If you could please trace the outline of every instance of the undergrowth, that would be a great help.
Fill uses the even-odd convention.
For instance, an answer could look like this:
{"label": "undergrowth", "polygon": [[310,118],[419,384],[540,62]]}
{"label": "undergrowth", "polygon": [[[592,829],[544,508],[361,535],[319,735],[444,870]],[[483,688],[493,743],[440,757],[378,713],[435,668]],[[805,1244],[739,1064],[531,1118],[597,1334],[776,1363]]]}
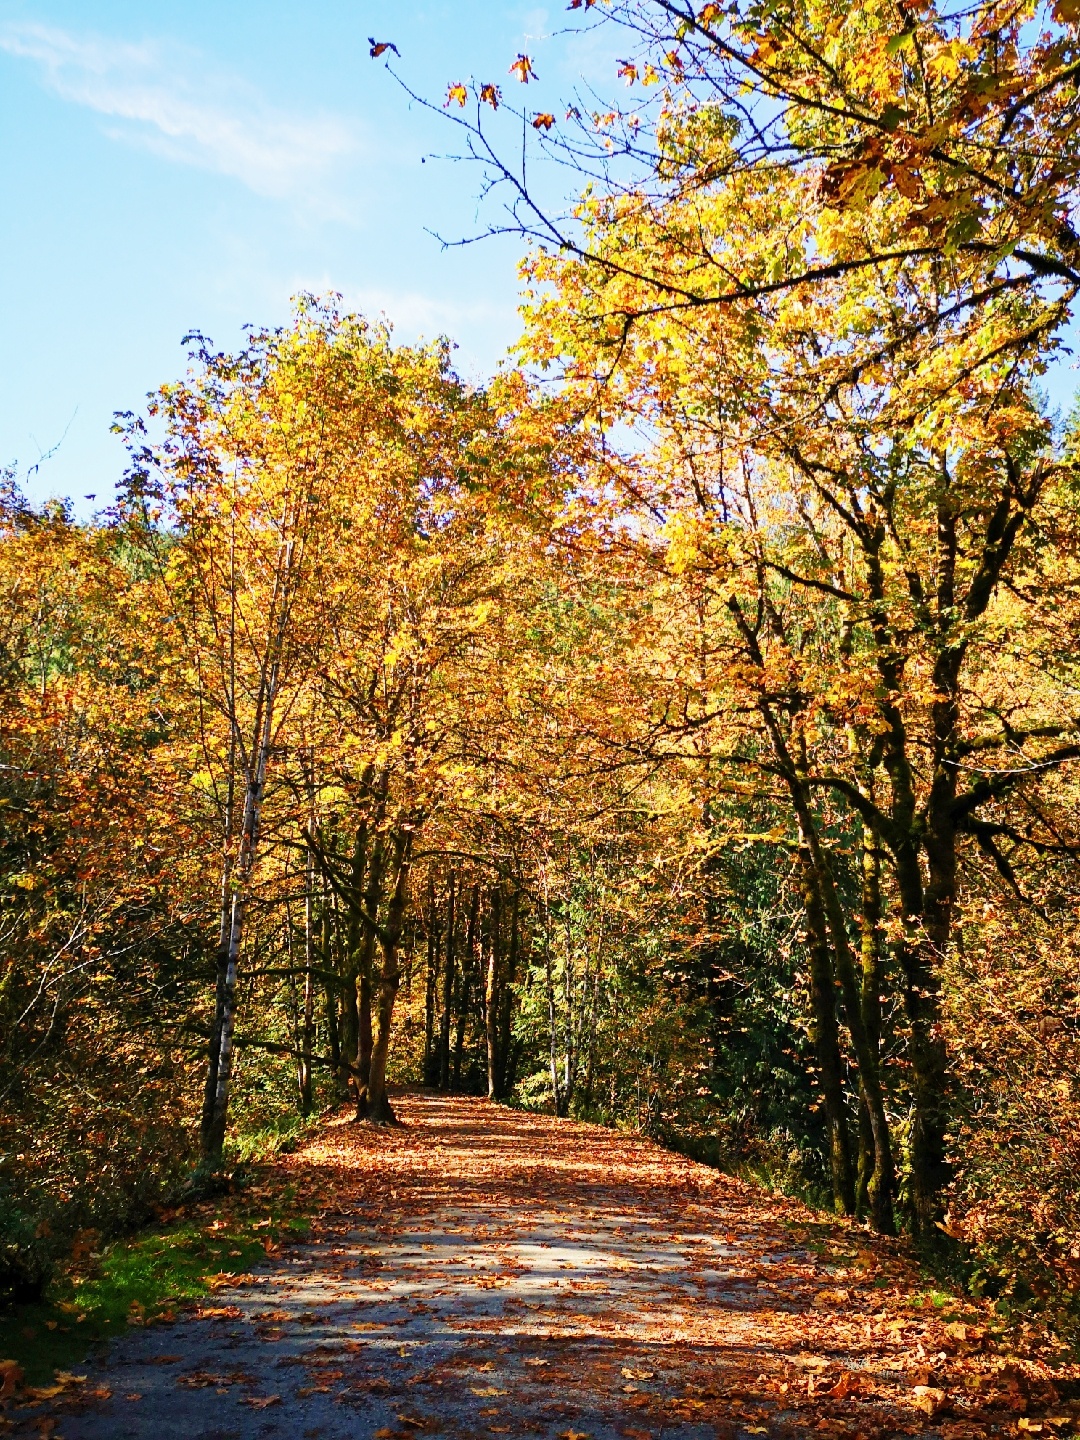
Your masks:
{"label": "undergrowth", "polygon": [[171,1321],[182,1304],[213,1294],[229,1277],[249,1272],[286,1238],[302,1234],[308,1226],[293,1185],[275,1186],[272,1173],[250,1172],[236,1192],[212,1201],[184,1205],[162,1214],[158,1222],[137,1235],[98,1247],[95,1232],[82,1232],[76,1239],[69,1265],[51,1278],[38,1301],[0,1309],[0,1358],[17,1360],[31,1386],[47,1383],[57,1370],[68,1370],[84,1362],[94,1349],[138,1326]]}

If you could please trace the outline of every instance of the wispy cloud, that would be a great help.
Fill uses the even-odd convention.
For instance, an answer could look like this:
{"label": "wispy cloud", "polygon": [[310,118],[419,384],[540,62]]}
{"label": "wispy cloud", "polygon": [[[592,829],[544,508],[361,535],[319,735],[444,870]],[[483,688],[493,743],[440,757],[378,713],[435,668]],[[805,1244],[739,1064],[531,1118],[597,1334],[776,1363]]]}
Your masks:
{"label": "wispy cloud", "polygon": [[[347,291],[344,298],[369,316],[384,315],[395,326],[410,334],[433,337],[443,333],[453,333],[464,327],[483,327],[491,325],[506,325],[508,307],[484,300],[468,301],[443,300],[417,291],[396,291],[373,288],[360,288],[355,291]],[[513,302],[508,313],[513,316]]]}
{"label": "wispy cloud", "polygon": [[258,194],[279,199],[304,199],[324,188],[333,168],[357,148],[355,135],[346,124],[330,116],[292,116],[275,107],[240,77],[210,70],[199,53],[162,41],[124,42],[32,23],[0,27],[0,50],[38,64],[49,89],[67,101],[81,105],[117,122],[106,130],[113,137],[142,145],[169,159],[233,177]]}

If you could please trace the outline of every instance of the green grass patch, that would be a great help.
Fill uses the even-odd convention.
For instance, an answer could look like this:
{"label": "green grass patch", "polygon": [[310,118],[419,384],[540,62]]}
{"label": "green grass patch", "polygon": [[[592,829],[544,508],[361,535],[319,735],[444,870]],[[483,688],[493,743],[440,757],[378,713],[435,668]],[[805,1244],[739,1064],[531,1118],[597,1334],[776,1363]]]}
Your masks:
{"label": "green grass patch", "polygon": [[87,1257],[79,1271],[56,1278],[40,1302],[0,1310],[0,1358],[16,1360],[25,1371],[27,1383],[39,1386],[52,1380],[55,1371],[77,1368],[97,1346],[128,1332],[131,1326],[173,1319],[179,1305],[212,1294],[224,1277],[246,1273],[267,1259],[267,1247],[305,1232],[308,1222],[293,1211],[293,1191],[288,1189],[270,1201],[251,1195],[229,1196],[217,1204],[193,1207],[130,1239],[118,1241]]}

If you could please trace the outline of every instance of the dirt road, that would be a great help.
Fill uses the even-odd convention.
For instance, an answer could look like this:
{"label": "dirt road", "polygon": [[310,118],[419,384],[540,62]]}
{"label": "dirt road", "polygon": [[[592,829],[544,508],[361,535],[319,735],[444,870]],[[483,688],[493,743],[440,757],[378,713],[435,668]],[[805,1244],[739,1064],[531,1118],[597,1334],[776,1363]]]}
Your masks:
{"label": "dirt road", "polygon": [[367,1437],[529,1435],[598,1440],[734,1436],[940,1434],[948,1440],[1031,1432],[1048,1412],[1045,1437],[1080,1429],[1080,1410],[1042,1366],[993,1354],[979,1312],[922,1298],[917,1274],[894,1247],[632,1137],[465,1100],[414,1094],[398,1101],[402,1126],[388,1131],[332,1120],[309,1147],[282,1163],[317,1184],[323,1206],[309,1240],[172,1324],[127,1335],[89,1375],[84,1400],[57,1421],[64,1440],[245,1440],[249,1437],[362,1440]]}

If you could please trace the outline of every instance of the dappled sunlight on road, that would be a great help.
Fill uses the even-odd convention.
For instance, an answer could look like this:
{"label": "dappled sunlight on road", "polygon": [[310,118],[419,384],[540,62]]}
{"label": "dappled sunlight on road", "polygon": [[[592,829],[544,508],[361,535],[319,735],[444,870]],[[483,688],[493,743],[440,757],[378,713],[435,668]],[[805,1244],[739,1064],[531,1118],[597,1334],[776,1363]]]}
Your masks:
{"label": "dappled sunlight on road", "polygon": [[1032,1431],[1049,1408],[1048,1432],[1067,1429],[1076,1409],[1039,1364],[994,1355],[984,1313],[957,1301],[946,1309],[919,1295],[918,1275],[897,1247],[628,1135],[458,1098],[409,1093],[394,1099],[402,1124],[386,1130],[335,1118],[282,1167],[318,1211],[308,1240],[202,1306],[184,1323],[143,1333],[120,1344],[103,1375],[139,1394],[136,1402],[108,1401],[64,1418],[67,1440],[259,1436],[356,1437],[543,1435],[595,1440],[748,1436],[937,1434],[949,1440]]}

